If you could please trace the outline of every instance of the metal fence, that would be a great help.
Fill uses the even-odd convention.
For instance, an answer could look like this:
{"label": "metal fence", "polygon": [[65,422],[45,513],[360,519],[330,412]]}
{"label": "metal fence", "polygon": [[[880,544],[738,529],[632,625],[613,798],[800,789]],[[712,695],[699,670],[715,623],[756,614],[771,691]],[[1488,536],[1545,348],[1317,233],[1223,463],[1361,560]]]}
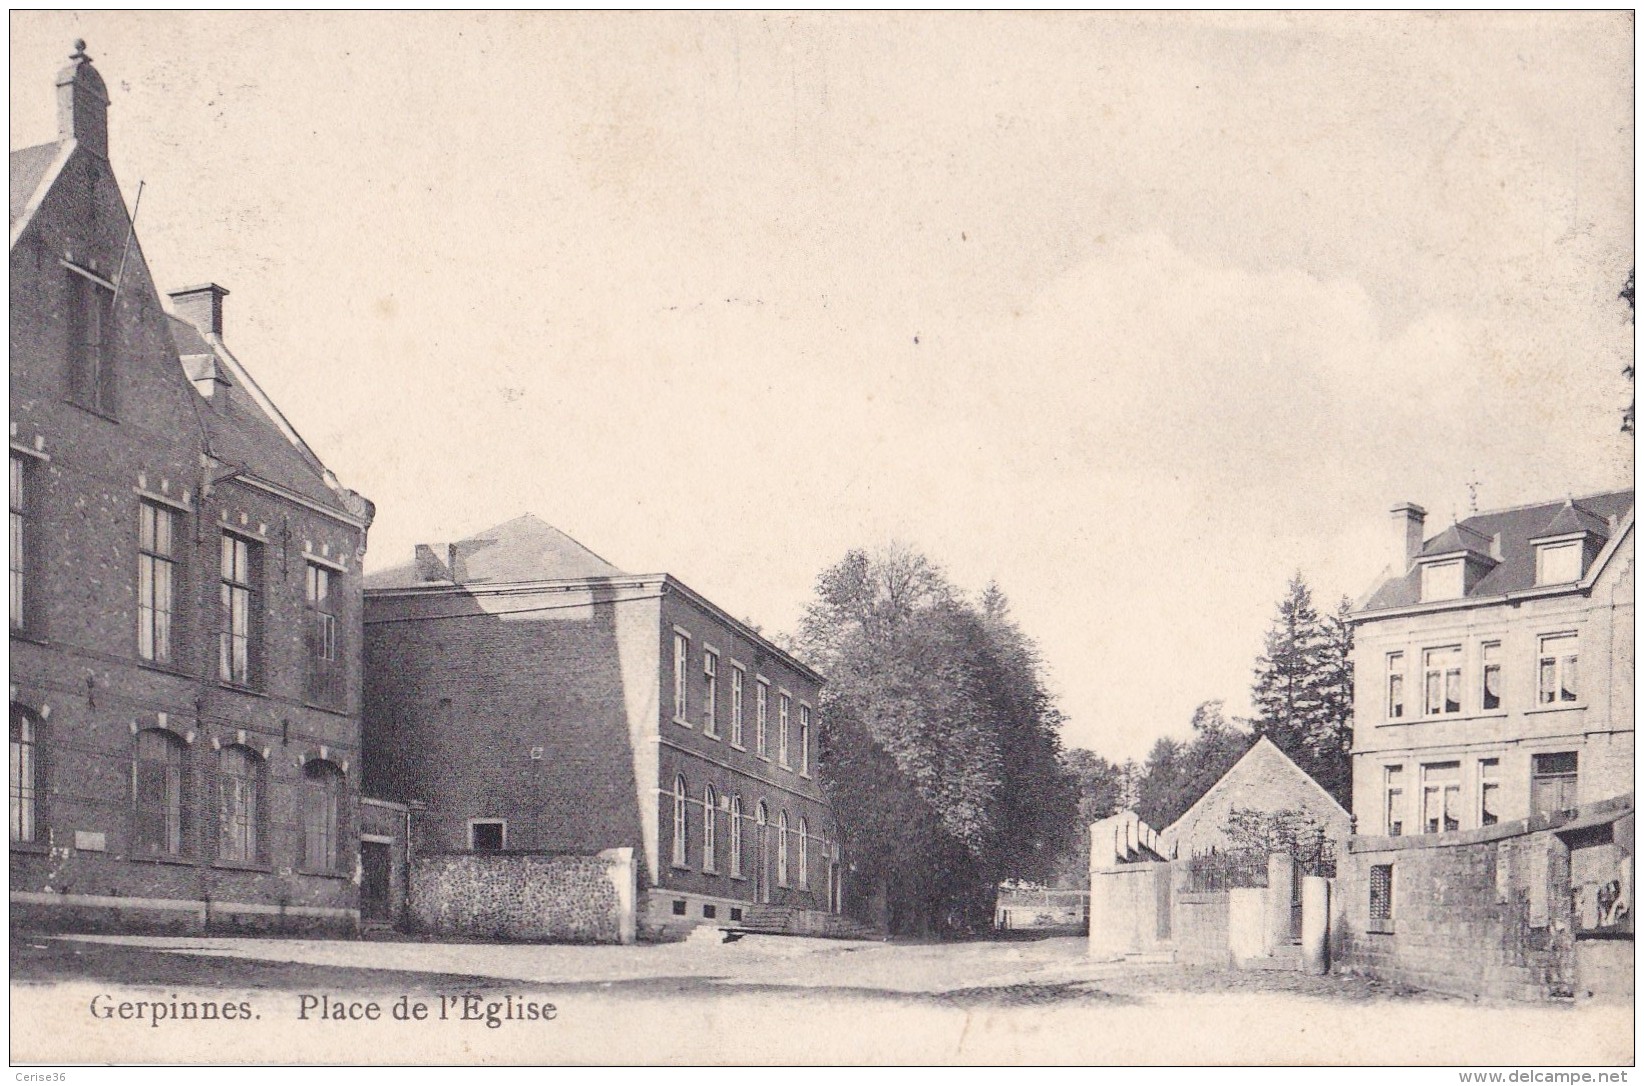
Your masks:
{"label": "metal fence", "polygon": [[1188,857],[1188,891],[1193,892],[1216,892],[1239,888],[1266,888],[1268,881],[1268,856],[1266,852],[1255,850],[1222,850],[1214,848]]}

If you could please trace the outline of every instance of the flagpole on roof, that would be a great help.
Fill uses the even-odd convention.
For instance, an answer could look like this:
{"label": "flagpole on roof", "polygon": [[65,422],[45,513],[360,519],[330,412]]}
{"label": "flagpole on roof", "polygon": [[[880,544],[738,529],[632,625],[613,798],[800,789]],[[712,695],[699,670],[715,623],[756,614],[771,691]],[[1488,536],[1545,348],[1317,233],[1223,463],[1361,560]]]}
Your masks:
{"label": "flagpole on roof", "polygon": [[145,183],[140,179],[133,207],[127,238],[122,249],[121,259],[114,284],[115,288],[114,293],[113,303],[117,304],[118,296],[123,285],[123,276],[129,254],[129,250],[135,234],[135,225],[140,209],[141,199]]}

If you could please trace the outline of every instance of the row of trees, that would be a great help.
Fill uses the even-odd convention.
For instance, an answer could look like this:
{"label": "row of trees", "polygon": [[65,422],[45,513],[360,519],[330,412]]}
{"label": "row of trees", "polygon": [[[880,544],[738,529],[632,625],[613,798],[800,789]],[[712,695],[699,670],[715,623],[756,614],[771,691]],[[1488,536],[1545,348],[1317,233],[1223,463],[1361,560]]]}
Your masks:
{"label": "row of trees", "polygon": [[791,649],[827,675],[818,740],[819,770],[852,860],[855,886],[883,886],[892,930],[904,934],[985,928],[991,917],[996,887],[1005,880],[1078,883],[1085,874],[1089,823],[1128,807],[1158,829],[1171,823],[1241,757],[1257,736],[1267,735],[1345,804],[1348,797],[1352,677],[1346,600],[1329,616],[1321,616],[1300,573],[1291,581],[1255,665],[1252,719],[1228,718],[1221,701],[1206,701],[1194,711],[1187,740],[1158,739],[1145,761],[1116,763],[1085,749],[1063,750],[1058,736],[1063,719],[1047,689],[1037,648],[1015,622],[1004,593],[994,584],[973,600],[958,590],[935,563],[904,546],[853,552],[822,573]]}

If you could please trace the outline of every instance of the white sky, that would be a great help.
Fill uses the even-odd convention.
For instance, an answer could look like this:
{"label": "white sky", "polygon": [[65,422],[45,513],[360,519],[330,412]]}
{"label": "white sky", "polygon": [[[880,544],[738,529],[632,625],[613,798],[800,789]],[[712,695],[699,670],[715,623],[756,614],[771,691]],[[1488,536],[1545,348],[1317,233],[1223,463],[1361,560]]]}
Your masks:
{"label": "white sky", "polygon": [[926,551],[971,590],[996,577],[1048,660],[1074,745],[1139,757],[1159,734],[1186,734],[1193,705],[1213,697],[1246,711],[1251,665],[1289,573],[1304,569],[1323,604],[1367,589],[1392,552],[1389,505],[1408,498],[1428,506],[1431,532],[1467,510],[1469,480],[1485,508],[1603,489],[1631,479],[1633,445],[1616,432],[1634,332],[1616,295],[1633,260],[1633,34],[1629,13],[1392,15],[94,14],[11,14],[11,146],[54,138],[53,76],[80,35],[111,88],[111,156],[128,198],[146,181],[138,233],[157,283],[226,285],[228,342],[340,478],[378,503],[369,568],[532,510],[631,572],[666,570],[769,631],[792,630],[818,572],[849,548],[899,537]]}

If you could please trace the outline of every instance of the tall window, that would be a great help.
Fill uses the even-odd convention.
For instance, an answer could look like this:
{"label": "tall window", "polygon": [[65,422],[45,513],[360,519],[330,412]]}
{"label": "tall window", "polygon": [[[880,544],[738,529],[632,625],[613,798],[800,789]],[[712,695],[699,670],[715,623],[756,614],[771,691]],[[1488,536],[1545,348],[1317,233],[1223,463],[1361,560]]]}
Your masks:
{"label": "tall window", "polygon": [[1481,649],[1482,674],[1481,695],[1481,708],[1487,711],[1499,709],[1502,702],[1502,683],[1501,642],[1485,642]]}
{"label": "tall window", "polygon": [[1403,766],[1388,766],[1385,770],[1385,823],[1387,836],[1401,836],[1403,833],[1405,801]]}
{"label": "tall window", "polygon": [[28,497],[29,465],[23,455],[13,452],[9,460],[9,599],[10,629],[16,631],[24,629],[29,588],[26,576],[26,559],[29,541],[27,501]]}
{"label": "tall window", "polygon": [[308,562],[306,570],[305,600],[309,618],[311,655],[319,661],[332,662],[338,658],[335,604],[333,589],[334,572],[326,567]]}
{"label": "tall window", "polygon": [[784,887],[789,886],[789,816],[785,809],[779,813],[778,830],[777,867],[777,885]]}
{"label": "tall window", "polygon": [[179,739],[163,730],[148,729],[138,732],[136,759],[133,775],[134,797],[136,812],[136,852],[141,855],[179,856],[182,850],[184,808],[183,793],[184,746]]}
{"label": "tall window", "polygon": [[1573,809],[1577,806],[1578,756],[1575,751],[1533,755],[1532,763],[1532,805],[1534,815],[1545,815]]}
{"label": "tall window", "polygon": [[261,831],[263,798],[261,759],[251,750],[243,746],[233,745],[219,751],[218,789],[219,827],[219,858],[226,861],[250,863],[260,859],[263,835]]}
{"label": "tall window", "polygon": [[1387,678],[1386,682],[1387,700],[1387,710],[1386,714],[1388,719],[1401,719],[1404,715],[1404,652],[1387,653]]}
{"label": "tall window", "polygon": [[140,502],[139,548],[138,639],[139,655],[144,659],[163,663],[172,660],[173,595],[175,572],[175,513],[153,502]]}
{"label": "tall window", "polygon": [[712,785],[705,787],[704,796],[703,840],[703,870],[712,873],[717,872],[717,795]]}
{"label": "tall window", "polygon": [[675,721],[688,726],[688,663],[689,641],[683,634],[676,633],[674,637],[674,670],[673,717]]}
{"label": "tall window", "polygon": [[786,694],[779,694],[778,726],[778,761],[780,765],[787,767],[790,763],[790,715],[791,697]]}
{"label": "tall window", "polygon": [[798,826],[799,854],[798,879],[798,886],[801,890],[808,889],[809,885],[808,833],[808,823],[807,818],[801,815]]}
{"label": "tall window", "polygon": [[1479,760],[1479,775],[1480,801],[1479,822],[1480,826],[1490,826],[1498,823],[1500,814],[1500,793],[1499,760],[1494,758]]}
{"label": "tall window", "polygon": [[84,275],[71,272],[69,276],[72,294],[70,318],[70,398],[79,405],[106,415],[115,414],[115,372],[113,346],[113,291]]}
{"label": "tall window", "polygon": [[1460,762],[1450,762],[1422,766],[1422,788],[1423,832],[1428,834],[1454,831],[1460,829]]}
{"label": "tall window", "polygon": [[1578,639],[1574,633],[1540,638],[1538,696],[1538,704],[1545,705],[1577,702],[1579,697],[1577,679]]}
{"label": "tall window", "polygon": [[687,813],[687,784],[683,775],[678,775],[674,785],[673,808],[673,823],[674,829],[672,851],[672,861],[675,866],[687,867],[687,834],[688,830]]}
{"label": "tall window", "polygon": [[741,747],[744,741],[743,729],[744,713],[744,690],[745,674],[742,668],[734,664],[731,676],[731,727],[730,741],[734,746]]}
{"label": "tall window", "polygon": [[257,543],[229,533],[224,533],[221,540],[221,563],[219,677],[225,681],[248,686],[255,685],[260,596],[261,548]]}
{"label": "tall window", "polygon": [[343,776],[340,768],[328,761],[317,760],[308,761],[304,767],[304,796],[303,813],[304,841],[304,867],[316,871],[335,871],[341,866],[340,843],[340,828],[343,790]]}
{"label": "tall window", "polygon": [[704,682],[704,733],[711,737],[717,736],[717,712],[718,690],[717,685],[718,663],[718,654],[710,650],[705,650],[703,660]]}
{"label": "tall window", "polygon": [[760,678],[756,683],[755,723],[756,727],[756,753],[763,758],[768,755],[768,716],[769,684]]}
{"label": "tall window", "polygon": [[10,711],[10,759],[9,782],[10,814],[10,841],[15,842],[34,842],[37,838],[38,815],[37,804],[38,789],[37,726],[32,714],[14,702]]}
{"label": "tall window", "polygon": [[812,710],[810,706],[802,704],[800,708],[800,722],[798,739],[800,772],[804,775],[808,775],[810,768],[810,757]]}
{"label": "tall window", "polygon": [[1425,714],[1430,715],[1454,714],[1461,712],[1461,678],[1462,652],[1459,646],[1426,650],[1424,655],[1425,695]]}
{"label": "tall window", "polygon": [[739,795],[732,797],[730,811],[730,873],[732,877],[741,877],[743,872],[742,855],[742,802]]}

